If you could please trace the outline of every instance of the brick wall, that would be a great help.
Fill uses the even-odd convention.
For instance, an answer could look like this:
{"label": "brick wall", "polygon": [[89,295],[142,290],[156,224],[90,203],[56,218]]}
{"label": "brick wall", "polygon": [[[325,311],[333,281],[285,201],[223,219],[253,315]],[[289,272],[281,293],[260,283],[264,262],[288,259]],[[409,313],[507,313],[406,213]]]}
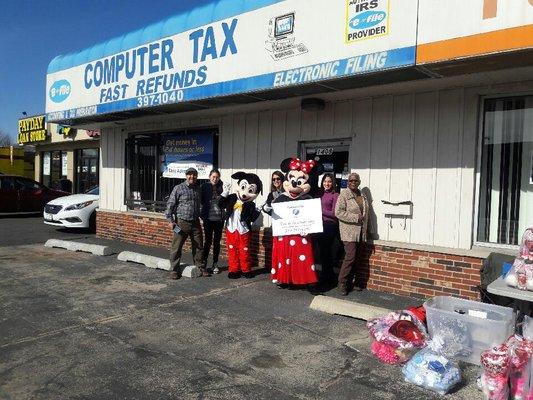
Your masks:
{"label": "brick wall", "polygon": [[363,279],[367,281],[367,287],[371,289],[408,296],[421,297],[429,297],[439,295],[443,295],[468,298],[478,300],[480,295],[477,287],[480,283],[480,270],[483,259],[446,254],[377,245],[368,245],[363,255],[361,264],[364,270]]}
{"label": "brick wall", "polygon": [[[480,271],[482,259],[448,254],[414,250],[378,245],[366,245],[360,252],[359,264],[360,270],[359,278],[360,284],[370,289],[407,296],[422,297],[429,297],[437,295],[448,295],[479,300],[479,293],[475,286],[480,285]],[[162,216],[151,214],[146,215],[121,212],[97,211],[97,237],[116,239],[143,245],[169,248],[172,236],[166,221]],[[270,269],[271,242],[271,233],[269,229],[252,232],[252,251],[254,264],[259,267]],[[221,253],[221,257],[226,259],[226,252],[223,235]],[[190,240],[184,246],[184,251],[190,251]]]}

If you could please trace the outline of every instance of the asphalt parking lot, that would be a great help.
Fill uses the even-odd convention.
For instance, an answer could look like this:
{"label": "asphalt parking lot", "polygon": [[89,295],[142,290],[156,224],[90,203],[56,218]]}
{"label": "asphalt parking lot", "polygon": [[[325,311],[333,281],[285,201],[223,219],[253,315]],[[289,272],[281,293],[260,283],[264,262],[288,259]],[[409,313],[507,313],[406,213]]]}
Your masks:
{"label": "asphalt parking lot", "polygon": [[[370,355],[370,341],[363,321],[320,313],[308,309],[313,296],[306,291],[277,289],[264,274],[250,280],[229,281],[223,274],[208,278],[169,280],[165,271],[153,270],[134,264],[120,262],[113,256],[103,257],[46,248],[40,243],[22,245],[0,243],[0,399],[348,399],[437,399],[442,397],[404,382],[399,368],[382,364]],[[474,385],[477,368],[467,368],[463,384],[447,398],[470,400],[482,399]],[[1,220],[0,226],[4,234],[6,227]]]}
{"label": "asphalt parking lot", "polygon": [[94,233],[86,229],[70,229],[60,228],[44,224],[42,215],[36,214],[31,215],[17,216],[0,216],[0,246],[11,246],[40,243],[44,243],[47,239],[52,238],[69,240],[74,239],[78,239],[94,237]]}

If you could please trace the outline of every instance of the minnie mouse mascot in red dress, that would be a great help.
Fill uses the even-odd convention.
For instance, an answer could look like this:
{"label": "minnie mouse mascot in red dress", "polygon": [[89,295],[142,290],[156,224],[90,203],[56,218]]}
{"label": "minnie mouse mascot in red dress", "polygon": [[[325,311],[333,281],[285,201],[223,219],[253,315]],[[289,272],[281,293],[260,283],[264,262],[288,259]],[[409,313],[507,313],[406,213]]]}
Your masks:
{"label": "minnie mouse mascot in red dress", "polygon": [[[309,285],[311,290],[318,281],[315,269],[311,236],[305,232],[299,235],[290,235],[273,237],[272,268],[271,273],[273,282],[282,287],[289,285]],[[303,162],[296,158],[289,158],[282,161],[281,170],[287,175],[283,185],[285,192],[274,200],[273,204],[282,202],[311,199],[312,182],[316,183],[318,176],[323,170],[322,165],[313,160]]]}

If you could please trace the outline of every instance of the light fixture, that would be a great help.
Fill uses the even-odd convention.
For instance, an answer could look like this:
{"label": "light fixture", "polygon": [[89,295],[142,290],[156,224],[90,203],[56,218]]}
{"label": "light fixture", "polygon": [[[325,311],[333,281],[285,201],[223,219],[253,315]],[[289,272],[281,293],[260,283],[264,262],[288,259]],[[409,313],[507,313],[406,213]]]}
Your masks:
{"label": "light fixture", "polygon": [[325,109],[325,102],[323,99],[317,98],[306,98],[301,100],[301,109],[305,111],[320,111]]}

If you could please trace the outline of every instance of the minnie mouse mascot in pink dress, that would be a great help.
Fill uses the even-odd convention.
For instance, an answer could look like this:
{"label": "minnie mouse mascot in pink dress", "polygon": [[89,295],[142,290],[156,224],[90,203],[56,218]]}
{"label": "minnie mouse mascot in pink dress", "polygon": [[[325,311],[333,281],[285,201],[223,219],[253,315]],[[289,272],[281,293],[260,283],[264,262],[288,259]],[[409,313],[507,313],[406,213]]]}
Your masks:
{"label": "minnie mouse mascot in pink dress", "polygon": [[[273,237],[272,268],[271,273],[273,282],[282,287],[289,285],[308,285],[311,290],[318,281],[315,269],[311,236],[305,232],[299,235],[290,235]],[[311,199],[312,183],[317,181],[318,176],[324,168],[314,160],[302,161],[296,158],[289,158],[282,161],[281,170],[287,175],[283,185],[285,192],[275,199],[272,203]]]}

